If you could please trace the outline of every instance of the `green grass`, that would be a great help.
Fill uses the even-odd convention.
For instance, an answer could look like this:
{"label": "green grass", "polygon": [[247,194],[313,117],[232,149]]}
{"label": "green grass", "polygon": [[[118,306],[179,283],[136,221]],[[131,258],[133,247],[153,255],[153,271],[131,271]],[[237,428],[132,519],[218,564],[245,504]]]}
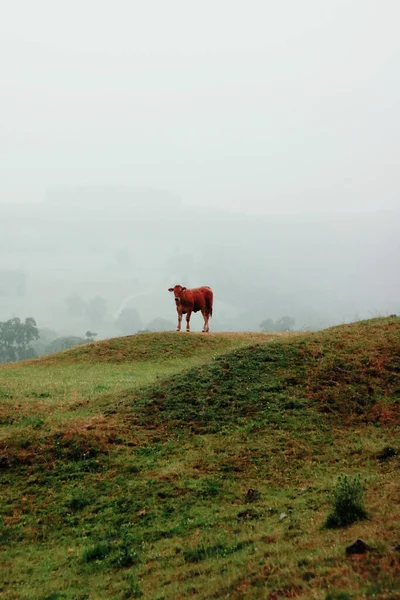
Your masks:
{"label": "green grass", "polygon": [[205,336],[170,333],[159,334],[153,333],[116,339],[84,345],[40,359],[0,366],[0,423],[3,427],[0,436],[6,436],[17,427],[23,427],[30,424],[30,419],[34,419],[38,426],[49,427],[80,415],[90,416],[98,413],[97,401],[108,391],[114,394],[122,390],[134,390],[150,384],[156,380],[206,362],[211,358],[231,349],[247,345],[253,341],[262,341],[277,337],[263,334],[232,335],[226,334]]}
{"label": "green grass", "polygon": [[[377,319],[313,334],[273,336],[252,334],[147,334],[92,344],[34,361],[0,368],[0,389],[2,432],[0,465],[2,469],[0,539],[2,562],[0,596],[12,600],[127,598],[170,599],[189,598],[369,598],[400,599],[400,556],[392,547],[400,541],[399,423],[400,419],[400,319]],[[369,518],[346,527],[325,529],[332,495],[340,473],[366,481],[365,508]],[[344,548],[360,536],[375,550],[361,557],[347,557]]]}

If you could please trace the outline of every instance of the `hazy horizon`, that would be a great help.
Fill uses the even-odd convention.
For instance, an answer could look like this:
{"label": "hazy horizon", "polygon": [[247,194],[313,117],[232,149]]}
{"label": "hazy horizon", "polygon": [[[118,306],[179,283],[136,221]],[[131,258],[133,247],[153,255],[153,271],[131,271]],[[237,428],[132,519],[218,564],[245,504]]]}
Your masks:
{"label": "hazy horizon", "polygon": [[151,189],[91,186],[73,187],[49,189],[45,202],[25,204],[22,211],[15,205],[2,205],[3,234],[0,241],[0,320],[16,316],[34,316],[41,325],[76,334],[93,328],[102,337],[118,335],[117,319],[123,309],[134,309],[131,332],[142,329],[155,318],[168,319],[170,328],[174,329],[175,307],[166,289],[178,283],[188,286],[211,285],[215,294],[215,309],[212,324],[213,330],[258,330],[263,319],[291,316],[298,327],[320,328],[346,321],[399,312],[400,282],[395,274],[400,253],[400,212],[355,213],[250,215],[212,209],[204,210],[183,203],[173,194]]}
{"label": "hazy horizon", "polygon": [[[67,4],[46,0],[5,2],[0,23],[0,319],[35,317],[40,328],[47,327],[81,336],[89,329],[104,337],[132,333],[150,325],[174,329],[175,304],[166,290],[177,282],[187,286],[210,285],[216,295],[211,330],[259,330],[261,321],[289,316],[298,328],[317,328],[381,314],[399,313],[400,283],[397,275],[400,252],[400,111],[400,4],[394,0],[332,0],[283,0],[278,3],[267,0],[206,0],[199,6],[184,1],[72,0]],[[201,319],[194,317],[193,330],[201,326]]]}

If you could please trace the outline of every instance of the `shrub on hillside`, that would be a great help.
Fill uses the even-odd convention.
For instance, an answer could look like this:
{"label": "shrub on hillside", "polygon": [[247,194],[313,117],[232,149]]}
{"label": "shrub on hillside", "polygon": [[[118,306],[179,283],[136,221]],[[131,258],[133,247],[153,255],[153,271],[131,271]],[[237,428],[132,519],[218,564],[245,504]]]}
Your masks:
{"label": "shrub on hillside", "polygon": [[362,520],[367,518],[367,514],[364,507],[364,498],[365,486],[361,481],[360,476],[352,478],[342,473],[339,477],[334,489],[332,498],[333,510],[329,515],[326,522],[326,527],[330,528],[341,527],[345,527],[357,521]]}

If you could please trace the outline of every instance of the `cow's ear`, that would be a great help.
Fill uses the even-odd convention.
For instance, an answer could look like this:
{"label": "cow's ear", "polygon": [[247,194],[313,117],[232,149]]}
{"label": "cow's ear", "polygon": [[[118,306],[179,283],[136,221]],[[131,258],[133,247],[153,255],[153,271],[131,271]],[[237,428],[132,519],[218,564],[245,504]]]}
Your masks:
{"label": "cow's ear", "polygon": [[182,287],[181,290],[182,291],[186,290],[187,288],[186,287]]}
{"label": "cow's ear", "polygon": [[173,292],[174,290],[174,288],[169,288],[168,290],[169,292]]}

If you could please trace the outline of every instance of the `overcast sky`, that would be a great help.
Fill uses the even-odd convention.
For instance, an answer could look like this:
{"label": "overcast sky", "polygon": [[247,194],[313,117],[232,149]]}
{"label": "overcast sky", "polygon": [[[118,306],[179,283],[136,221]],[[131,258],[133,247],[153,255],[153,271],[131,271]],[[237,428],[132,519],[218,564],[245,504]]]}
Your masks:
{"label": "overcast sky", "polygon": [[0,201],[40,198],[48,186],[64,184],[120,184],[156,187],[176,192],[188,203],[252,212],[363,211],[398,208],[400,195],[400,0],[202,0],[2,0],[0,22]]}

